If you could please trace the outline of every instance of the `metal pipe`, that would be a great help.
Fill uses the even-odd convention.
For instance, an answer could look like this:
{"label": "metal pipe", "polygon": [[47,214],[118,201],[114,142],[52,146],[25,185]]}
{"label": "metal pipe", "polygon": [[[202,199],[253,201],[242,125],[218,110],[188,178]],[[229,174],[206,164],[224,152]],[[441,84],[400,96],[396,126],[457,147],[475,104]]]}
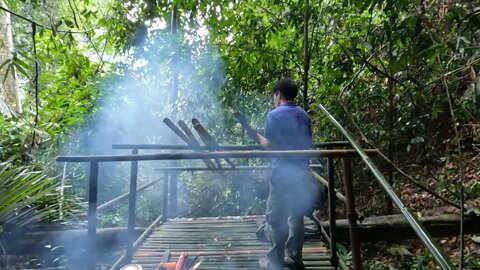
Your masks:
{"label": "metal pipe", "polygon": [[[256,151],[242,151],[220,152],[201,152],[179,153],[163,153],[149,154],[127,155],[114,155],[92,156],[85,155],[83,156],[58,156],[55,161],[64,162],[103,162],[126,161],[137,161],[160,160],[171,160],[194,159],[217,158],[262,158],[285,157],[310,157],[314,156],[319,157],[349,157],[358,156],[357,152],[352,149],[336,149],[334,150],[296,150]],[[365,155],[378,155],[378,150],[374,149],[367,149],[364,151]]]}
{"label": "metal pipe", "polygon": [[91,270],[95,270],[96,262],[96,253],[97,255],[96,246],[96,211],[97,205],[98,183],[98,162],[90,162],[89,180],[88,205],[88,250],[90,251],[90,255],[87,260],[87,269]]}
{"label": "metal pipe", "polygon": [[363,160],[384,189],[405,217],[416,233],[432,254],[439,265],[444,269],[454,269],[454,268],[451,262],[437,246],[432,239],[430,235],[426,230],[423,225],[418,222],[418,221],[410,211],[403,203],[399,196],[395,192],[383,175],[373,163],[367,154],[367,152],[361,148],[359,144],[355,141],[332,115],[321,105],[319,107],[327,116],[330,120],[348,140]]}
{"label": "metal pipe", "polygon": [[[133,255],[134,250],[133,249],[133,244],[135,240],[134,228],[135,224],[136,216],[136,202],[137,192],[136,194],[137,187],[138,165],[138,161],[131,161],[131,165],[130,186],[128,210],[128,216],[127,239],[126,262],[131,262]],[[138,149],[132,149],[132,155],[138,155]]]}
{"label": "metal pipe", "polygon": [[[192,150],[196,149],[203,150],[256,150],[260,150],[265,149],[260,145],[220,145],[216,147],[211,147],[201,146],[195,147],[187,145],[161,144],[113,144],[112,147],[114,149],[132,149],[157,150]],[[351,145],[346,141],[334,141],[332,142],[317,143],[312,145],[311,149],[323,148],[332,147],[345,147]]]}
{"label": "metal pipe", "polygon": [[347,201],[346,205],[347,207],[347,215],[349,226],[349,230],[350,240],[352,251],[353,269],[358,270],[362,269],[362,266],[360,250],[360,242],[358,237],[357,224],[357,216],[356,212],[354,191],[353,184],[351,168],[351,160],[348,158],[343,158],[342,163],[344,179],[345,194]]}
{"label": "metal pipe", "polygon": [[335,210],[336,202],[335,190],[334,169],[334,164],[332,158],[328,158],[327,161],[328,186],[329,206],[329,220],[330,230],[329,228],[330,236],[330,246],[331,254],[330,261],[333,267],[336,269],[338,268],[338,257],[336,245],[337,243],[336,220],[336,214]]}

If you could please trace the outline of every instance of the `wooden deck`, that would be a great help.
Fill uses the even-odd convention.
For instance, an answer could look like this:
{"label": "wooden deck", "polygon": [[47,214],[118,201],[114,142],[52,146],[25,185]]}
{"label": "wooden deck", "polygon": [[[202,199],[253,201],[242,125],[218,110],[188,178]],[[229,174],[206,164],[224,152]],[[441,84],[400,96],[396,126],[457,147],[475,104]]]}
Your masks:
{"label": "wooden deck", "polygon": [[[199,269],[259,269],[258,264],[259,257],[264,256],[268,248],[268,243],[259,242],[256,237],[256,216],[244,217],[205,218],[191,219],[182,218],[169,220],[157,228],[143,243],[135,253],[132,263],[142,264],[143,269],[156,269],[164,256],[166,250],[170,250],[170,261],[176,261],[182,251],[192,255],[198,255],[202,263]],[[328,252],[319,239],[305,241],[303,254],[304,262],[308,269],[331,269]]]}

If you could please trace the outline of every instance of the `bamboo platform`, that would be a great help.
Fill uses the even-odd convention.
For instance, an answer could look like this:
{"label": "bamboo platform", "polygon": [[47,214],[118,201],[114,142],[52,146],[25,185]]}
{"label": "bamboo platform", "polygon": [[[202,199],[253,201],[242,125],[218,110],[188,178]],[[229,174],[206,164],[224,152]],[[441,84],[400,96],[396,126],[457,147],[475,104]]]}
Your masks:
{"label": "bamboo platform", "polygon": [[[170,257],[169,261],[176,261],[182,252],[198,256],[202,263],[199,269],[259,269],[258,259],[265,254],[268,249],[268,243],[258,241],[256,235],[256,216],[242,217],[203,218],[193,219],[182,218],[169,220],[157,228],[142,244],[136,251],[132,262],[142,265],[143,269],[156,269],[164,256],[166,250],[169,250]],[[328,251],[319,239],[305,241],[303,254],[306,267],[311,270],[322,269],[333,269],[330,264]]]}

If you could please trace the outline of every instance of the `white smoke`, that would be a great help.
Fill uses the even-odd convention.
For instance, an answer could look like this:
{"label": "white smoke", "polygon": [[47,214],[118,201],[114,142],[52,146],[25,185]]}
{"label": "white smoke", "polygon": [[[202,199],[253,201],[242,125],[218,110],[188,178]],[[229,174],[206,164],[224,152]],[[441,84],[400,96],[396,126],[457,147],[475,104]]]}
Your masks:
{"label": "white smoke", "polygon": [[[74,133],[61,151],[61,155],[89,154],[87,155],[126,154],[131,151],[112,149],[112,144],[126,143],[131,144],[163,144],[180,143],[172,137],[172,132],[162,121],[166,116],[174,121],[183,120],[188,124],[193,117],[198,119],[203,123],[223,123],[220,102],[216,99],[224,81],[223,64],[214,46],[209,45],[205,35],[196,40],[189,34],[187,42],[173,41],[169,32],[159,20],[145,29],[142,25],[137,32],[136,47],[117,59],[118,63],[113,74],[103,79],[98,88],[101,97],[98,102],[95,110],[83,126]],[[130,163],[100,163],[99,171],[98,205],[128,191]],[[139,162],[138,186],[160,177],[155,172],[155,167],[167,165],[165,161],[157,162]],[[156,184],[153,191],[137,196],[137,209],[147,210],[142,203],[152,205],[144,196],[151,196],[157,207],[154,211],[160,211],[160,185]],[[179,79],[178,99],[175,105],[171,104],[171,92],[172,70],[177,70]],[[120,225],[126,225],[126,216],[120,216]],[[171,61],[176,54],[178,61]],[[125,214],[126,207],[124,202],[123,213]],[[78,252],[74,250],[66,250],[73,253]],[[176,48],[176,52],[172,53],[172,48]],[[147,153],[141,149],[140,153]]]}

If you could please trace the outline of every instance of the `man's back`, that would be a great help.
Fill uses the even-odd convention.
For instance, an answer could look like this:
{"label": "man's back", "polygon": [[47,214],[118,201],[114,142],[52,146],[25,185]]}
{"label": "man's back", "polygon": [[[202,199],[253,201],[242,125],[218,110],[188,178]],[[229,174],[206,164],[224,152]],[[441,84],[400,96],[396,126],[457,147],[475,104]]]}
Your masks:
{"label": "man's back", "polygon": [[[309,116],[303,109],[292,102],[287,102],[276,108],[268,113],[266,125],[265,136],[271,143],[271,148],[274,150],[300,150],[309,149],[312,143],[311,126]],[[272,159],[272,169],[286,165],[293,165],[308,166],[309,162],[309,158],[294,158],[283,157]]]}

